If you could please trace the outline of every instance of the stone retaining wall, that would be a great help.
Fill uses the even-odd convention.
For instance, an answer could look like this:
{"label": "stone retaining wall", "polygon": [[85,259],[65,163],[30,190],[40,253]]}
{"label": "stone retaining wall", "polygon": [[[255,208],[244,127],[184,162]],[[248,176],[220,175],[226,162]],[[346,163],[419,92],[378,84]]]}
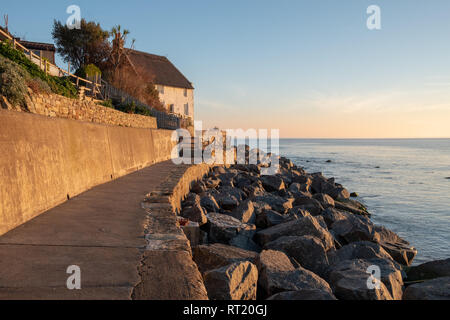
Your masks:
{"label": "stone retaining wall", "polygon": [[[156,118],[147,116],[126,113],[110,108],[102,106],[92,101],[71,99],[55,94],[38,94],[32,93],[31,99],[27,99],[27,107],[29,112],[36,114],[52,117],[56,117],[105,124],[127,127],[142,128],[157,128],[157,123]],[[12,106],[4,97],[0,96],[0,104],[2,108],[10,110],[22,111],[21,107]]]}

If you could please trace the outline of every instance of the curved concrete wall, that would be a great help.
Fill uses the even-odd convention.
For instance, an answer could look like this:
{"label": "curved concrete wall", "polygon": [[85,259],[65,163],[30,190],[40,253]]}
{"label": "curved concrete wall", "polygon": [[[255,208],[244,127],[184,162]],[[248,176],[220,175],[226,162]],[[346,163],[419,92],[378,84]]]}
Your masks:
{"label": "curved concrete wall", "polygon": [[171,140],[172,131],[164,130],[117,127],[72,120],[53,118],[19,112],[0,110],[0,235],[1,235],[68,199],[81,193],[92,187],[158,162],[170,159],[171,151],[175,144]]}

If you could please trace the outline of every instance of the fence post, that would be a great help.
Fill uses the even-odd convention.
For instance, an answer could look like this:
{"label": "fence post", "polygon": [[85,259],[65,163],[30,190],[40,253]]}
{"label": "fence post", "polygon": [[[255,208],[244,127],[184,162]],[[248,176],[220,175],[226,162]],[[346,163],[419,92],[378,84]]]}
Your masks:
{"label": "fence post", "polygon": [[40,70],[42,70],[42,50],[39,51],[40,63]]}

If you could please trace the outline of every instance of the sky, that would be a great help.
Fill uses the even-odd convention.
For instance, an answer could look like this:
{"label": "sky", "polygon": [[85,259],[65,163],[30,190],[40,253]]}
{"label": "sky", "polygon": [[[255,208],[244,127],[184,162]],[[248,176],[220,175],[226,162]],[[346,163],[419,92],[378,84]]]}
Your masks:
{"label": "sky", "polygon": [[[223,129],[279,129],[281,138],[417,138],[450,137],[450,0],[421,1],[415,0],[280,0],[276,1],[256,0],[205,0],[177,1],[173,0],[83,1],[52,0],[48,1],[2,1],[0,15],[9,14],[9,30],[16,35],[30,41],[52,42],[51,30],[54,19],[65,22],[69,16],[65,9],[70,5],[79,5],[83,19],[98,21],[105,30],[119,24],[131,31],[130,39],[136,39],[135,49],[168,57],[195,86],[195,119],[203,121],[203,128],[218,126]],[[366,22],[369,16],[366,9],[371,5],[378,5],[381,10],[381,30],[368,30]]]}

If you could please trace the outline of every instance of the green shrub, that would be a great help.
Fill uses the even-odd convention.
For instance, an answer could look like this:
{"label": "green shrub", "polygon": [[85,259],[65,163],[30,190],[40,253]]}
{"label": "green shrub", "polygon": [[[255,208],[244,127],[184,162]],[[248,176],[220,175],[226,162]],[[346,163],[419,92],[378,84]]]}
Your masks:
{"label": "green shrub", "polygon": [[71,98],[77,98],[77,90],[73,83],[66,77],[61,78],[48,75],[40,69],[40,67],[28,59],[26,55],[22,52],[13,48],[9,43],[5,42],[0,42],[0,55],[9,59],[14,62],[25,70],[29,74],[31,78],[38,78],[47,83],[50,88],[52,92]]}
{"label": "green shrub", "polygon": [[25,106],[25,99],[28,94],[27,81],[30,77],[26,72],[15,63],[5,58],[0,55],[0,94],[6,97],[12,104],[16,105]]}
{"label": "green shrub", "polygon": [[99,103],[100,105],[110,108],[115,109],[114,105],[113,104],[111,99],[107,100],[106,100]]}
{"label": "green shrub", "polygon": [[34,79],[30,79],[26,82],[29,88],[30,88],[34,91],[32,92],[41,93],[51,93],[52,91],[47,83],[48,82],[45,82],[39,78],[32,78]]}
{"label": "green shrub", "polygon": [[75,74],[76,75],[82,78],[84,78],[86,79],[90,77],[94,77],[97,75],[101,76],[102,72],[101,71],[98,67],[93,64],[89,64],[89,65],[83,67],[77,70]]}

